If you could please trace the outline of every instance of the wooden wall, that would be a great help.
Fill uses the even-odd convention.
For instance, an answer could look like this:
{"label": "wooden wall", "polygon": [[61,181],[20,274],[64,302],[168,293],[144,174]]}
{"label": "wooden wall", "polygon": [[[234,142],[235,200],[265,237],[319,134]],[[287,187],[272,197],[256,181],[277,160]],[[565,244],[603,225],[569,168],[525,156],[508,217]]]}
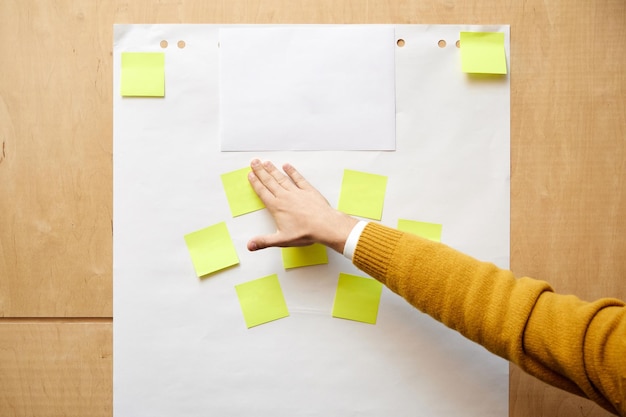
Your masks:
{"label": "wooden wall", "polygon": [[[550,280],[557,290],[590,299],[603,296],[626,297],[626,1],[620,0],[119,0],[0,0],[0,416],[110,416],[112,412],[112,53],[113,23],[290,23],[511,24],[511,134],[512,148],[511,267],[516,273]],[[511,367],[510,415],[514,417],[608,415],[593,404],[544,385]]]}

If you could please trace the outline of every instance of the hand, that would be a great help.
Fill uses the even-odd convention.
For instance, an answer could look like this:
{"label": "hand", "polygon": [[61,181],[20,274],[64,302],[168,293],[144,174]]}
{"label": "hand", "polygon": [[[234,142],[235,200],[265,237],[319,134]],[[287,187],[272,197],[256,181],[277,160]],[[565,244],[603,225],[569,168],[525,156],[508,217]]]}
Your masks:
{"label": "hand", "polygon": [[316,243],[322,243],[342,254],[348,235],[358,220],[331,207],[319,191],[309,184],[292,165],[286,164],[282,167],[287,176],[281,172],[269,161],[263,162],[255,158],[251,163],[252,171],[249,175],[249,180],[254,190],[263,202],[274,219],[277,229],[274,234],[255,237],[249,241],[247,247],[252,251],[269,247],[277,247],[304,246]]}

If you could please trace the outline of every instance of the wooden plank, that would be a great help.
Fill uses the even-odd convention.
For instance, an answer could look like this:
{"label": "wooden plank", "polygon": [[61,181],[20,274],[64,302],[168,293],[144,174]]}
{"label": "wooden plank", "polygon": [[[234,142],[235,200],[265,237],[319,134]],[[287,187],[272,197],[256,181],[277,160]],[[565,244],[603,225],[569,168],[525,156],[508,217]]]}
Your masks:
{"label": "wooden plank", "polygon": [[[518,274],[548,280],[558,292],[573,293],[588,300],[608,296],[626,299],[626,287],[621,281],[626,272],[623,255],[626,251],[626,177],[625,150],[626,115],[624,66],[626,62],[626,18],[625,2],[602,1],[598,2],[578,2],[569,6],[564,2],[547,2],[543,7],[527,6],[519,24],[526,32],[515,38],[520,29],[512,28],[515,56],[512,64],[513,96],[512,102],[511,267]],[[510,416],[515,417],[545,416],[562,417],[575,415],[606,416],[611,415],[593,403],[551,387],[523,373],[512,365],[510,380]]]}
{"label": "wooden plank", "polygon": [[0,415],[9,417],[18,416],[74,416],[78,417],[99,416],[110,416],[112,412],[112,324],[110,320],[73,322],[54,321],[32,322],[16,321],[12,322],[0,321]]}
{"label": "wooden plank", "polygon": [[[308,0],[296,3],[287,0],[179,1],[46,1],[0,1],[0,16],[6,17],[0,27],[0,115],[0,256],[0,317],[111,317],[112,119],[112,23],[511,23],[512,147],[512,269],[517,273],[550,280],[559,291],[575,293],[589,299],[607,295],[626,298],[626,288],[620,282],[626,268],[622,258],[626,248],[625,184],[626,80],[623,69],[626,63],[626,6],[622,0],[530,0],[522,2],[494,0],[410,0],[406,1]],[[87,376],[71,359],[84,355],[87,362],[111,345],[111,329],[103,330],[103,323],[64,326],[59,323],[0,323],[1,415],[54,415],[45,410],[69,410],[66,415],[111,415],[111,367]],[[511,416],[570,415],[574,408],[604,415],[591,404],[520,374],[514,368],[511,378]],[[61,387],[42,386],[41,373]],[[86,346],[78,354],[72,344],[65,340]],[[25,353],[12,353],[16,346]]]}
{"label": "wooden plank", "polygon": [[0,78],[0,145],[4,153],[0,166],[0,312],[0,316],[112,316],[112,174],[111,37],[101,37],[112,29],[101,30],[97,2],[73,2],[2,1],[0,5],[0,15],[3,19],[0,29],[0,51],[2,74]]}
{"label": "wooden plank", "polygon": [[[581,4],[573,9],[566,7],[534,12],[538,27],[525,41],[515,43],[521,63],[513,64],[512,79],[516,80],[512,113],[512,269],[518,273],[548,280],[560,291],[591,299],[604,296],[626,297],[626,287],[620,282],[626,268],[622,255],[626,249],[626,196],[623,191],[626,185],[626,114],[624,66],[626,62],[626,7],[624,2],[601,1]],[[531,59],[530,55],[539,55],[542,59]]]}
{"label": "wooden plank", "polygon": [[597,417],[608,417],[613,415],[589,400],[584,399],[550,386],[525,373],[515,366],[511,364],[510,383],[510,416],[538,417],[542,416],[551,417],[569,417],[574,416]]}

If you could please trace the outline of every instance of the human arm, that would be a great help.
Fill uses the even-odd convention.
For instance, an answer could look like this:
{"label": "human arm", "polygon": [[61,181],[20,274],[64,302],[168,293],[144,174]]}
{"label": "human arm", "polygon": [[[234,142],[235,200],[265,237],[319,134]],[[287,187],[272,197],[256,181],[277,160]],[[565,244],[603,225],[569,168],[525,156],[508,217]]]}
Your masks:
{"label": "human arm", "polygon": [[[589,304],[575,297],[556,294],[547,283],[529,278],[517,279],[511,272],[472,258],[444,245],[374,223],[369,223],[360,235],[352,261],[357,267],[383,283],[414,306],[496,354],[517,364],[527,372],[555,386],[592,399],[608,410],[626,415],[626,309],[623,302],[606,298]],[[253,161],[250,182],[276,221],[276,234],[253,238],[247,245],[252,250],[273,246],[299,246],[317,242],[325,244],[342,253],[347,239],[357,220],[330,207],[325,199],[290,165],[284,166],[287,176],[279,172],[272,164]]]}
{"label": "human arm", "polygon": [[546,282],[528,278],[516,278],[511,272],[486,262],[481,262],[444,245],[371,222],[365,228],[358,241],[353,260],[357,267],[383,283],[415,307],[498,355],[517,364],[527,372],[552,385],[593,400],[611,412],[626,415],[626,310],[623,302],[615,299],[603,299],[590,303],[573,296],[556,294]]}

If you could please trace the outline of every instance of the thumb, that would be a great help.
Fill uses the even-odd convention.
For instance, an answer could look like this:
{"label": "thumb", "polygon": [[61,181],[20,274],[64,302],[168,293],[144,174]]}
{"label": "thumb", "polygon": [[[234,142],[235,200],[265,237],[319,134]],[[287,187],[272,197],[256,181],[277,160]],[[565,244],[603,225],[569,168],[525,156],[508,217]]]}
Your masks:
{"label": "thumb", "polygon": [[247,244],[247,249],[250,251],[254,251],[270,247],[277,246],[278,242],[275,235],[266,235],[264,236],[258,236],[251,239]]}

